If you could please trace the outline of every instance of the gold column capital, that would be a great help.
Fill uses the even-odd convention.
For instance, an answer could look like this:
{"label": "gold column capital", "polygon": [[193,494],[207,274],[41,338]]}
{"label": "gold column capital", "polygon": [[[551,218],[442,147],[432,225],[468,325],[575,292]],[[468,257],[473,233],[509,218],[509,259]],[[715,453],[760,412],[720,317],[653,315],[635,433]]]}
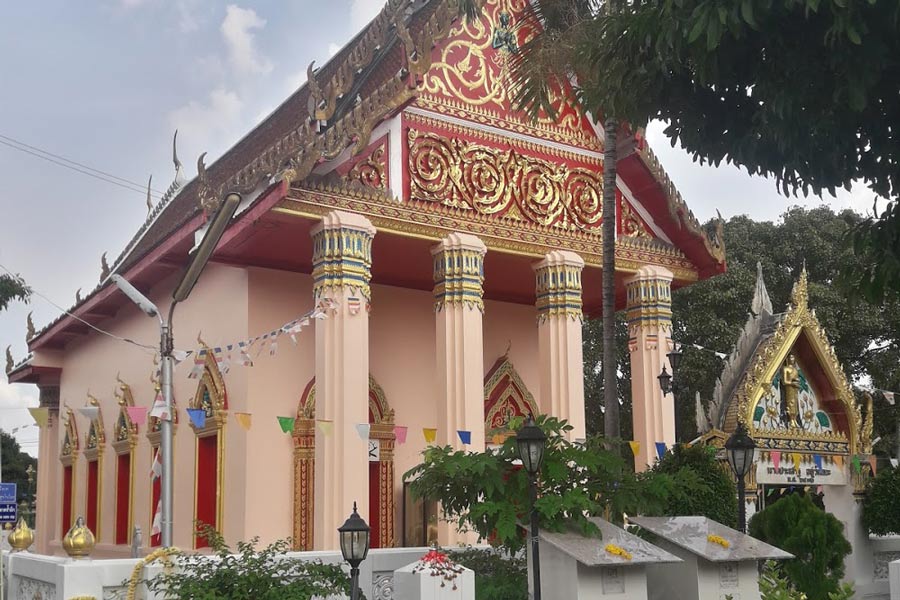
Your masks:
{"label": "gold column capital", "polygon": [[642,266],[635,275],[626,281],[626,294],[627,316],[628,325],[630,330],[652,327],[667,331],[671,330],[671,284],[673,277],[672,272],[660,266]]}
{"label": "gold column capital", "polygon": [[376,230],[368,219],[360,215],[342,211],[332,211],[324,216],[323,220],[310,231],[313,241],[313,266],[314,294],[317,298],[326,290],[332,290],[345,287],[356,290],[368,300],[372,300],[370,288],[372,257],[372,243]]}
{"label": "gold column capital", "polygon": [[484,259],[487,249],[484,243],[477,237],[469,234],[455,232],[447,236],[432,248],[435,309],[440,310],[448,304],[462,304],[470,308],[476,308],[483,313],[484,308],[483,297]]}
{"label": "gold column capital", "polygon": [[536,292],[536,306],[538,310],[538,321],[543,322],[554,316],[561,316],[581,320],[583,315],[582,310],[582,271],[585,263],[583,259],[574,252],[555,250],[546,254],[544,259],[534,264]]}

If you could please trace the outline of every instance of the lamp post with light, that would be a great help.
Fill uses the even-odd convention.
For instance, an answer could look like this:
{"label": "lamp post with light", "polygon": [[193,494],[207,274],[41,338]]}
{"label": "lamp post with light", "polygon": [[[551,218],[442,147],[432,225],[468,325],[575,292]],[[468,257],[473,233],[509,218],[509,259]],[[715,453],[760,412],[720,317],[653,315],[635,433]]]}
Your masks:
{"label": "lamp post with light", "polygon": [[[676,397],[675,393],[679,387],[678,382],[674,378],[682,357],[682,352],[676,343],[670,352],[666,354],[672,373],[670,374],[664,364],[662,371],[657,377],[663,396],[673,393],[673,406],[676,401]],[[677,416],[675,422],[675,439],[678,440]]]}
{"label": "lamp post with light", "polygon": [[359,600],[359,566],[366,557],[369,549],[370,541],[370,528],[363,518],[358,514],[356,502],[354,502],[352,513],[342,526],[338,528],[341,552],[344,560],[350,564],[351,570],[351,600]]}
{"label": "lamp post with light", "polygon": [[536,425],[533,417],[529,416],[528,420],[518,433],[516,438],[519,455],[525,469],[529,476],[529,490],[531,503],[530,532],[533,567],[533,600],[541,600],[541,588],[539,550],[539,529],[538,514],[535,506],[537,499],[537,479],[543,459],[546,441],[546,436],[540,427]]}
{"label": "lamp post with light", "polygon": [[172,396],[173,352],[174,348],[172,326],[175,307],[179,303],[187,299],[218,244],[241,201],[241,195],[234,193],[229,193],[213,216],[203,237],[172,296],[173,300],[169,308],[168,319],[164,320],[158,308],[120,274],[112,274],[111,279],[120,290],[148,316],[158,318],[160,330],[161,384],[167,417],[160,420],[160,442],[162,457],[161,490],[161,542],[163,547],[173,547],[173,463]]}
{"label": "lamp post with light", "polygon": [[752,465],[756,446],[754,440],[750,437],[744,424],[739,422],[736,430],[725,442],[726,455],[733,472],[737,479],[738,497],[738,525],[741,532],[746,533],[745,479]]}

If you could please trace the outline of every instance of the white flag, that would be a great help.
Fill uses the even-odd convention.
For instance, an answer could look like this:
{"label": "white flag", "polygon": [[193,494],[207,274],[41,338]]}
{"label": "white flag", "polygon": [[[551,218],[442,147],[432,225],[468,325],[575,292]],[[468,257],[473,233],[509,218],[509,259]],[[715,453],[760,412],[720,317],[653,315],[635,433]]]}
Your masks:
{"label": "white flag", "polygon": [[889,404],[893,406],[895,403],[894,396],[894,392],[884,391],[883,390],[883,394],[885,398],[885,399]]}
{"label": "white flag", "polygon": [[896,458],[890,458],[890,462],[893,468],[897,468],[898,464],[898,459]]}
{"label": "white flag", "polygon": [[93,421],[98,418],[100,408],[96,406],[86,406],[78,408],[79,413],[88,419]]}
{"label": "white flag", "polygon": [[151,529],[151,536],[155,536],[161,534],[161,499],[157,505],[155,513],[153,519]]}
{"label": "white flag", "polygon": [[161,394],[158,394],[150,411],[148,416],[158,418],[161,420],[169,420],[169,415],[166,409],[166,405],[164,400]]}
{"label": "white flag", "polygon": [[161,477],[162,471],[161,454],[161,450],[157,450],[154,456],[154,459],[151,468],[151,482]]}

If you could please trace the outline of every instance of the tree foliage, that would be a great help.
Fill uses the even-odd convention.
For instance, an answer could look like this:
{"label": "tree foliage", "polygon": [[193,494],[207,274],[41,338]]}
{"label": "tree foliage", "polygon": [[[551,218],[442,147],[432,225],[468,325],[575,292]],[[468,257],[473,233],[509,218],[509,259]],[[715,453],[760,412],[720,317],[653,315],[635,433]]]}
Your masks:
{"label": "tree foliage", "polygon": [[672,494],[666,500],[663,510],[664,514],[672,516],[705,516],[713,520],[733,528],[737,525],[737,507],[736,487],[731,476],[715,457],[715,449],[707,446],[690,446],[677,445],[653,466],[653,472],[675,476],[687,470],[700,478],[705,485],[689,494],[681,495]]}
{"label": "tree foliage", "polygon": [[27,302],[31,294],[30,288],[19,278],[14,277],[7,274],[0,274],[0,311],[5,310],[9,303],[13,300],[18,300]]}
{"label": "tree foliage", "polygon": [[[623,514],[662,514],[667,499],[672,495],[684,496],[704,487],[705,483],[692,473],[682,470],[674,476],[658,473],[633,474],[630,464],[617,453],[606,448],[602,438],[589,438],[583,445],[570,443],[564,436],[572,427],[552,417],[538,417],[538,423],[548,436],[539,482],[539,497],[535,505],[543,529],[554,531],[573,526],[587,534],[598,533],[596,527],[586,519],[591,515],[600,515],[613,521],[621,522]],[[404,479],[413,479],[410,490],[414,497],[439,501],[445,518],[463,529],[476,532],[480,538],[514,551],[520,549],[525,543],[517,524],[526,520],[530,508],[528,475],[515,463],[519,456],[513,436],[500,449],[481,452],[454,451],[451,447],[429,447],[423,453],[423,462],[406,473]],[[516,429],[522,423],[514,422],[510,425]]]}
{"label": "tree foliage", "polygon": [[900,535],[900,468],[883,468],[869,484],[862,508],[862,520],[869,533],[879,535]]}
{"label": "tree foliage", "polygon": [[475,600],[528,600],[528,577],[526,561],[524,555],[508,555],[489,549],[468,548],[453,552],[452,559],[457,563],[475,572]]}
{"label": "tree foliage", "polygon": [[17,483],[17,502],[24,501],[30,502],[34,491],[28,483],[27,469],[30,465],[35,471],[35,478],[38,463],[37,459],[22,451],[16,439],[8,433],[0,431],[0,440],[2,456],[2,482]]}
{"label": "tree foliage", "polygon": [[795,589],[806,594],[810,600],[829,600],[829,594],[839,592],[841,579],[844,573],[844,559],[851,551],[851,546],[844,536],[842,524],[832,515],[815,506],[811,500],[803,494],[795,493],[784,497],[760,512],[755,514],[749,524],[750,535],[793,554],[795,558],[783,562],[780,568]]}

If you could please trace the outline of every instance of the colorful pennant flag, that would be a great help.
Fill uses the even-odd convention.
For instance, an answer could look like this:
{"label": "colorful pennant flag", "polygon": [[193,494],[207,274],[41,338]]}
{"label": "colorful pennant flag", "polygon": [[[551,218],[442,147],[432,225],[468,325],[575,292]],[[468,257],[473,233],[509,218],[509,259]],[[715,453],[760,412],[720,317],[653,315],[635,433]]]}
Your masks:
{"label": "colorful pennant flag", "polygon": [[662,459],[666,452],[667,448],[665,442],[656,442],[655,444],[657,452],[659,458]]}
{"label": "colorful pennant flag", "polygon": [[243,412],[234,413],[236,420],[241,427],[246,431],[250,429],[251,425],[251,414]]}
{"label": "colorful pennant flag", "polygon": [[201,429],[205,427],[206,415],[206,411],[201,408],[188,408],[187,411],[190,419],[195,428]]}
{"label": "colorful pennant flag", "polygon": [[282,431],[282,432],[286,433],[290,433],[293,431],[295,418],[291,417],[278,416],[277,418]]}
{"label": "colorful pennant flag", "polygon": [[45,407],[36,407],[32,408],[28,408],[28,410],[35,422],[39,428],[43,428],[47,426],[49,421],[49,409]]}
{"label": "colorful pennant flag", "polygon": [[408,429],[407,426],[395,426],[394,429],[395,440],[398,445],[403,445],[406,441]]}
{"label": "colorful pennant flag", "polygon": [[133,406],[125,406],[129,418],[133,424],[140,426],[145,424],[148,411],[147,407]]}
{"label": "colorful pennant flag", "polygon": [[356,425],[356,430],[360,438],[364,441],[368,441],[369,437],[370,429],[370,424],[366,423],[361,423]]}
{"label": "colorful pennant flag", "polygon": [[896,458],[890,458],[890,463],[893,468],[897,468],[898,466],[898,459]]}
{"label": "colorful pennant flag", "polygon": [[815,454],[813,455],[814,461],[814,463],[817,470],[821,470],[823,465],[822,455]]}
{"label": "colorful pennant flag", "polygon": [[893,406],[895,403],[894,392],[884,391],[882,391],[882,395],[883,394],[885,399],[889,404]]}
{"label": "colorful pennant flag", "polygon": [[852,464],[854,469],[858,474],[861,470],[861,465],[860,461],[859,456],[855,455],[852,458]]}
{"label": "colorful pennant flag", "polygon": [[168,420],[169,416],[167,411],[165,402],[161,393],[156,396],[153,405],[149,413],[149,417],[155,417],[161,420]]}
{"label": "colorful pennant flag", "polygon": [[776,471],[779,469],[780,465],[781,455],[781,451],[771,451],[771,457],[772,463]]}
{"label": "colorful pennant flag", "polygon": [[471,431],[463,430],[458,430],[457,433],[462,444],[467,445],[471,444]]}
{"label": "colorful pennant flag", "polygon": [[327,420],[317,420],[316,424],[318,428],[325,436],[329,436],[333,433],[333,429],[334,425],[333,421]]}
{"label": "colorful pennant flag", "polygon": [[161,498],[157,505],[152,522],[151,529],[151,536],[158,536],[161,532]]}
{"label": "colorful pennant flag", "polygon": [[628,443],[634,456],[637,457],[639,453],[640,449],[640,442],[638,441],[629,441]]}
{"label": "colorful pennant flag", "polygon": [[151,467],[150,475],[151,477],[151,482],[161,477],[163,466],[162,468],[161,455],[161,450],[157,449],[154,455],[154,458]]}
{"label": "colorful pennant flag", "polygon": [[798,476],[801,471],[801,461],[802,459],[800,453],[791,453],[791,457],[794,467],[795,472]]}
{"label": "colorful pennant flag", "polygon": [[194,360],[194,365],[188,375],[188,379],[196,379],[200,377],[203,371],[205,364],[205,356],[208,351],[204,349],[196,353]]}
{"label": "colorful pennant flag", "polygon": [[871,468],[872,474],[874,477],[876,474],[877,459],[876,455],[873,454],[868,457],[868,461]]}
{"label": "colorful pennant flag", "polygon": [[77,409],[81,415],[88,419],[92,421],[98,418],[99,413],[100,409],[96,406],[85,406]]}
{"label": "colorful pennant flag", "polygon": [[834,455],[833,458],[835,464],[842,467],[844,462],[843,457],[844,456],[838,455]]}
{"label": "colorful pennant flag", "polygon": [[432,443],[436,440],[436,436],[437,428],[423,428],[423,433],[426,443]]}

